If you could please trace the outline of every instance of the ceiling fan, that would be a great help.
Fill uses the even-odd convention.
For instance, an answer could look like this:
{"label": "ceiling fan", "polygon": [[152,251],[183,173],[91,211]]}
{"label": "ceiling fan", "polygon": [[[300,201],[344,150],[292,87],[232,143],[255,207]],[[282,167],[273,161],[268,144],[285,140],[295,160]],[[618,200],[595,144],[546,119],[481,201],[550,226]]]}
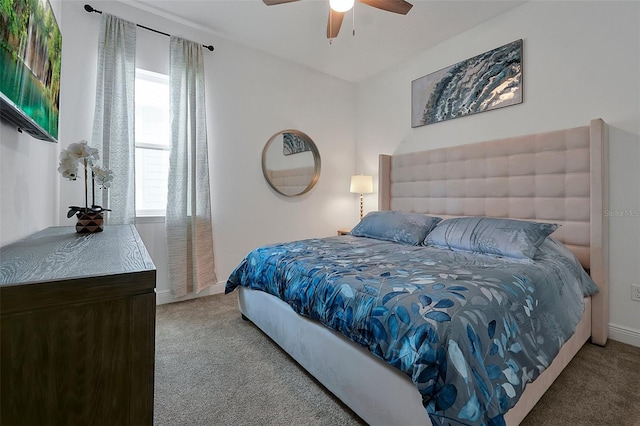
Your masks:
{"label": "ceiling fan", "polygon": [[[341,27],[345,12],[353,8],[354,0],[330,0],[330,12],[327,25],[327,39],[333,39],[337,36]],[[357,0],[360,2],[378,9],[399,14],[406,15],[413,5],[403,0]],[[300,0],[262,0],[268,6],[270,6],[298,1]]]}

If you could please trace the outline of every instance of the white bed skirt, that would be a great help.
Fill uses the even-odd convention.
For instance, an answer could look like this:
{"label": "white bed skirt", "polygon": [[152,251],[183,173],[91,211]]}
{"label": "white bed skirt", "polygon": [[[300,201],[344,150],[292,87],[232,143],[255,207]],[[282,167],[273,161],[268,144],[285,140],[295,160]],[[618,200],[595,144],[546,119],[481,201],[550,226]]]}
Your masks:
{"label": "white bed skirt", "polygon": [[[297,314],[288,304],[265,292],[239,287],[239,310],[330,391],[370,425],[397,426],[431,425],[421,401],[421,396],[408,376],[370,354],[367,350],[334,331],[319,323]],[[528,386],[516,406],[507,412],[505,419],[508,425],[516,425],[520,423],[587,340],[591,332],[591,298],[585,298],[585,310],[575,333],[563,347],[549,368]]]}

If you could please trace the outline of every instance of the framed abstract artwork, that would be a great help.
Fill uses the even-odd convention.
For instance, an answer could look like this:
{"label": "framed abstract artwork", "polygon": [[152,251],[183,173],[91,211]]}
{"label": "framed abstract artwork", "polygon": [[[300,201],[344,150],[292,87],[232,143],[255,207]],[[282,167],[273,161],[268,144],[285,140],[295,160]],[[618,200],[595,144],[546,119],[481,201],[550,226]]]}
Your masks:
{"label": "framed abstract artwork", "polygon": [[523,102],[523,93],[522,38],[515,41],[445,68],[412,81],[411,93],[412,101],[412,127],[418,127],[472,114],[518,104]]}

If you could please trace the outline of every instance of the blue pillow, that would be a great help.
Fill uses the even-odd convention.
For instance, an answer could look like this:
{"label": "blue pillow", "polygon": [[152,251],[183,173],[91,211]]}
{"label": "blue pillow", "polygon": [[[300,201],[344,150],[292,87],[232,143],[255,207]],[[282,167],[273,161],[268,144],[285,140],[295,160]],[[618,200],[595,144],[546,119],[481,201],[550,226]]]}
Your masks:
{"label": "blue pillow", "polygon": [[350,234],[354,236],[366,237],[415,245],[419,245],[423,243],[428,233],[434,228],[441,218],[422,214],[396,211],[377,211],[368,213],[352,230]]}
{"label": "blue pillow", "polygon": [[558,224],[532,222],[510,219],[479,217],[465,217],[445,220],[439,223],[437,227],[427,236],[425,244],[433,246],[455,250],[475,252],[522,259],[533,259],[539,246],[543,243],[546,237],[557,229]]}

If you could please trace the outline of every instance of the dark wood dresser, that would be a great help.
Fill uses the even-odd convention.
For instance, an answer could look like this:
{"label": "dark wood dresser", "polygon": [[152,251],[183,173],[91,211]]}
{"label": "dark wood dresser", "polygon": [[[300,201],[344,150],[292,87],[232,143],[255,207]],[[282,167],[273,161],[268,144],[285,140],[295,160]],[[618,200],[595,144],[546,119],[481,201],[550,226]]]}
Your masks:
{"label": "dark wood dresser", "polygon": [[155,267],[135,227],[131,225],[105,226],[104,232],[93,234],[77,234],[74,227],[51,227],[0,249],[0,383],[0,422],[3,426],[20,425],[153,425],[153,409],[155,338]]}

